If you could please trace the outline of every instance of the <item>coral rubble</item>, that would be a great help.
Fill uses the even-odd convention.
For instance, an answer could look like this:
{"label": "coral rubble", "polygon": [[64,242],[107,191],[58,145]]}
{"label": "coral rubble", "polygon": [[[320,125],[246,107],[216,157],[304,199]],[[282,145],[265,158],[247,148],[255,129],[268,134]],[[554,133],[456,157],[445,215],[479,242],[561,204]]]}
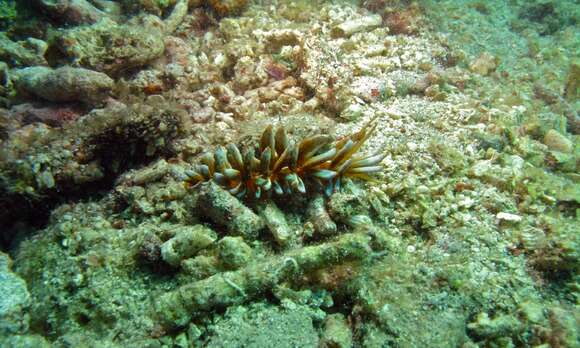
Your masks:
{"label": "coral rubble", "polygon": [[33,0],[30,7],[11,0],[0,2],[0,318],[0,347],[244,347],[577,347],[580,298],[580,159],[578,101],[578,5],[574,0],[550,1],[337,1],[67,0]]}
{"label": "coral rubble", "polygon": [[256,296],[290,277],[296,272],[309,272],[338,262],[342,262],[354,259],[362,259],[370,250],[368,243],[368,237],[361,235],[351,235],[347,234],[342,236],[336,241],[318,246],[307,247],[290,252],[276,259],[254,264],[234,272],[221,273],[197,282],[187,284],[172,292],[165,294],[156,301],[154,310],[162,325],[168,327],[183,326],[191,320],[191,316],[203,311],[208,311],[215,307],[235,304]]}

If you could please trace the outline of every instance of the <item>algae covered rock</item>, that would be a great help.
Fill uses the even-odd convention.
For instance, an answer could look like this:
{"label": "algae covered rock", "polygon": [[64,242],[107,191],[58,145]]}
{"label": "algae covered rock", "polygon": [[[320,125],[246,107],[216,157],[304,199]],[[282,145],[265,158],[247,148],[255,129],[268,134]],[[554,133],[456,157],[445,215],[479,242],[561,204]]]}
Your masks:
{"label": "algae covered rock", "polygon": [[163,260],[173,266],[178,266],[182,260],[194,256],[199,251],[211,245],[216,239],[215,232],[201,225],[197,225],[191,227],[185,226],[178,230],[176,232],[175,236],[161,245],[161,256]]}
{"label": "algae covered rock", "polygon": [[495,338],[512,335],[522,331],[523,329],[522,325],[516,317],[509,315],[499,315],[490,319],[487,313],[479,313],[474,322],[467,324],[467,329],[471,330],[472,334],[480,338]]}
{"label": "algae covered rock", "polygon": [[110,19],[103,19],[91,26],[82,26],[64,31],[57,36],[54,45],[72,64],[113,75],[125,70],[145,65],[162,54],[164,50],[162,31],[163,24],[157,19],[145,17],[141,23],[136,23],[119,25]]}
{"label": "algae covered rock", "polygon": [[324,322],[324,332],[320,343],[320,347],[325,348],[348,348],[353,346],[353,339],[351,330],[347,321],[343,314],[339,313],[332,314],[327,317]]}
{"label": "algae covered rock", "polygon": [[53,69],[46,67],[31,67],[13,71],[12,76],[16,87],[21,93],[35,96],[53,102],[73,102],[78,101],[93,104],[101,102],[107,98],[113,87],[114,81],[105,74],[90,70],[80,68],[64,67]]}
{"label": "algae covered rock", "polygon": [[263,219],[270,232],[278,244],[282,246],[286,246],[290,242],[294,236],[293,232],[290,228],[284,214],[274,203],[270,202],[260,207],[260,215]]}
{"label": "algae covered rock", "polygon": [[[161,154],[170,154],[174,152],[173,142],[186,127],[183,112],[169,106],[137,104],[131,106],[119,105],[95,110],[85,117],[62,128],[52,129],[43,124],[36,124],[25,127],[14,133],[3,144],[4,161],[0,162],[0,190],[3,194],[0,198],[0,221],[8,223],[28,213],[42,211],[51,207],[58,199],[85,191],[108,176],[117,176],[130,167],[153,160]],[[8,229],[0,232],[7,238]]]}
{"label": "algae covered rock", "polygon": [[317,195],[309,202],[307,210],[307,215],[309,220],[313,225],[315,232],[323,236],[328,236],[336,234],[337,230],[336,224],[331,218],[325,206],[325,201],[322,195]]}
{"label": "algae covered rock", "polygon": [[204,183],[199,186],[199,207],[204,213],[208,217],[217,224],[226,227],[230,234],[243,236],[247,240],[253,240],[257,238],[258,233],[265,225],[262,219],[230,193],[213,182]]}
{"label": "algae covered rock", "polygon": [[263,305],[256,305],[248,309],[240,307],[228,312],[227,316],[212,328],[210,337],[206,347],[216,348],[229,346],[242,347],[267,348],[271,347],[288,348],[296,347],[309,348],[318,347],[318,336],[314,328],[312,316],[309,310],[301,307],[290,309],[280,309],[276,307]]}
{"label": "algae covered rock", "polygon": [[215,12],[220,16],[228,16],[235,15],[239,14],[242,10],[244,10],[247,5],[248,1],[246,0],[209,0],[208,3]]}
{"label": "algae covered rock", "polygon": [[549,149],[555,151],[566,153],[571,153],[574,147],[573,142],[557,131],[551,128],[546,134],[544,138],[544,142]]}
{"label": "algae covered rock", "polygon": [[39,335],[12,335],[0,339],[0,343],[2,347],[9,348],[51,348],[52,346],[45,338]]}
{"label": "algae covered rock", "polygon": [[218,251],[220,260],[227,268],[232,269],[236,269],[248,264],[252,255],[252,250],[249,245],[245,243],[241,237],[225,237],[219,241],[218,246]]}
{"label": "algae covered rock", "polygon": [[34,0],[35,3],[50,17],[59,22],[70,24],[89,24],[94,23],[103,18],[107,17],[107,13],[94,6],[91,1],[83,0]]}
{"label": "algae covered rock", "polygon": [[26,66],[47,65],[44,55],[48,45],[43,41],[32,38],[19,42],[14,42],[4,33],[0,31],[0,58],[12,66]]}
{"label": "algae covered rock", "polygon": [[[24,280],[11,271],[11,261],[8,255],[0,252],[0,294],[3,294],[0,297],[0,337],[9,335],[25,333],[28,329],[29,316],[26,312],[27,308],[30,304],[31,299]],[[0,343],[3,341],[0,338]]]}

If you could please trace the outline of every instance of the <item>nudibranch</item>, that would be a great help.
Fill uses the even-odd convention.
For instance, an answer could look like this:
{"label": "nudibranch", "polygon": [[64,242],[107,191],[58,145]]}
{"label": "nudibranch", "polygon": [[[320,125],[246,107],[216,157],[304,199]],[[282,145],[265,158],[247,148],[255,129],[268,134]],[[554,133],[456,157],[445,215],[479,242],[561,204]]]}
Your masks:
{"label": "nudibranch", "polygon": [[193,186],[199,183],[212,180],[238,198],[249,197],[257,198],[268,197],[273,193],[278,195],[298,193],[305,194],[311,185],[317,186],[328,195],[339,189],[344,178],[372,179],[371,174],[382,171],[381,162],[387,154],[362,155],[357,153],[376,128],[376,122],[372,121],[359,131],[349,136],[336,140],[327,135],[315,135],[298,142],[291,140],[282,126],[276,129],[270,124],[263,133],[258,147],[246,149],[243,153],[233,144],[218,147],[215,152],[203,154],[198,164],[186,172],[188,185]]}

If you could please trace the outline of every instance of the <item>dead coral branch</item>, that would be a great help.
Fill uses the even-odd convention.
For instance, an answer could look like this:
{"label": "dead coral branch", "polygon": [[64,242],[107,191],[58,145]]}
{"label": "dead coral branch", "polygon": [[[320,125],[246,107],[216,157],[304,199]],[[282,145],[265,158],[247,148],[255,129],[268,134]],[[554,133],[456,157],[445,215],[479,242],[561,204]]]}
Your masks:
{"label": "dead coral branch", "polygon": [[165,293],[154,302],[154,315],[163,327],[167,329],[184,326],[196,315],[216,307],[224,307],[244,302],[259,295],[295,274],[311,272],[326,267],[348,261],[363,260],[371,251],[369,246],[370,238],[363,234],[345,234],[333,242],[301,248],[271,260],[251,265],[237,271],[220,273],[200,281],[187,284],[171,292]]}

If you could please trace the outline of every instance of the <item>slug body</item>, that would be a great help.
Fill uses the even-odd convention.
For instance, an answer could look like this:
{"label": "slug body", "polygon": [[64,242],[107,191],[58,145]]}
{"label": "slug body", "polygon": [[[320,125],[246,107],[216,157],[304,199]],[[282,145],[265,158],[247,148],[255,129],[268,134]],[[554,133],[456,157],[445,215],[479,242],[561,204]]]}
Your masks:
{"label": "slug body", "polygon": [[299,193],[304,195],[312,184],[321,188],[328,195],[340,188],[342,179],[348,177],[369,180],[371,174],[384,170],[380,163],[387,154],[357,155],[358,151],[376,128],[376,123],[372,122],[358,132],[337,141],[326,135],[316,135],[297,142],[290,140],[282,126],[275,131],[272,125],[268,126],[263,133],[258,147],[246,149],[242,154],[236,145],[230,144],[225,147],[220,146],[215,152],[203,154],[199,164],[194,165],[193,170],[188,171],[187,183],[192,186],[202,182],[212,180],[238,198],[249,197],[257,198],[268,197],[273,193],[278,195]]}

